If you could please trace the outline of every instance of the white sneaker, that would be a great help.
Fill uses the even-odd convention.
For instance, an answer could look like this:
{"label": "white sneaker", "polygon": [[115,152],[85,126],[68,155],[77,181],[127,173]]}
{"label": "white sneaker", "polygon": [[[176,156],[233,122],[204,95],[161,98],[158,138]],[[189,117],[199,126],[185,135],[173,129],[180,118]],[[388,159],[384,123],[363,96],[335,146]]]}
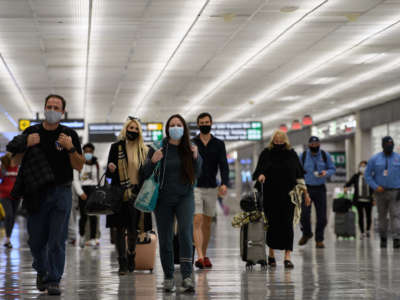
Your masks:
{"label": "white sneaker", "polygon": [[95,249],[99,249],[100,245],[100,243],[98,239],[97,238],[94,242],[93,248]]}
{"label": "white sneaker", "polygon": [[189,293],[194,293],[195,291],[194,283],[191,277],[186,277],[182,282],[182,287],[184,292]]}
{"label": "white sneaker", "polygon": [[86,242],[86,245],[90,247],[94,247],[95,245],[96,244],[94,239],[90,239],[90,240]]}
{"label": "white sneaker", "polygon": [[175,287],[175,282],[173,278],[171,279],[165,279],[163,283],[164,291],[167,292],[171,292],[169,293],[175,292],[176,288]]}

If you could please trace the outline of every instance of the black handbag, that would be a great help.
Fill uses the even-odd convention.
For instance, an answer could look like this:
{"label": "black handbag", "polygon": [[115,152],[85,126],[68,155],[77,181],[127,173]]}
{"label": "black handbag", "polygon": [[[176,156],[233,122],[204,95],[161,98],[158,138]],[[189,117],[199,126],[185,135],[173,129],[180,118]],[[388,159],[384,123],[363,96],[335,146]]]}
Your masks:
{"label": "black handbag", "polygon": [[[100,182],[96,187],[95,189],[90,195],[87,200],[86,207],[86,211],[88,215],[107,215],[117,213],[120,211],[122,203],[123,193],[124,193],[123,189],[119,186],[110,185],[105,180],[104,186],[100,186]],[[105,174],[104,174],[100,181],[101,182]]]}
{"label": "black handbag", "polygon": [[240,201],[240,206],[243,211],[247,212],[258,211],[262,211],[263,209],[263,184],[260,184],[260,191],[255,190],[255,191],[248,194],[243,197]]}
{"label": "black handbag", "polygon": [[352,205],[352,201],[348,199],[343,197],[344,198],[337,198],[333,200],[333,211],[336,213],[343,213],[348,212]]}

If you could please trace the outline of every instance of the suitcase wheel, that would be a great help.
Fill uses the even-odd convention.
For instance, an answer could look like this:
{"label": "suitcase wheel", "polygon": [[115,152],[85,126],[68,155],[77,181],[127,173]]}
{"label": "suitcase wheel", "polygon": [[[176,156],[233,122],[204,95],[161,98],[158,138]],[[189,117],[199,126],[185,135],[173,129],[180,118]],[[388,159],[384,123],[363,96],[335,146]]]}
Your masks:
{"label": "suitcase wheel", "polygon": [[249,271],[253,270],[253,265],[254,267],[255,263],[251,261],[247,261],[246,266],[246,270],[251,270]]}
{"label": "suitcase wheel", "polygon": [[153,269],[151,269],[149,270],[151,274],[153,273]]}
{"label": "suitcase wheel", "polygon": [[259,263],[257,264],[260,264],[262,270],[263,270],[267,269],[267,265],[268,266],[266,261],[265,260],[261,260],[257,262]]}

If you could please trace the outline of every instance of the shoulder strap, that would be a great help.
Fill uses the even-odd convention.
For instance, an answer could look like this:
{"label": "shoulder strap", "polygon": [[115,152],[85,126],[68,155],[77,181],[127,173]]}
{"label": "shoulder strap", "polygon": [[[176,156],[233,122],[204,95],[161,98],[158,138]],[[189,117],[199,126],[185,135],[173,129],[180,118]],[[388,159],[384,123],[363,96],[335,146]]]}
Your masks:
{"label": "shoulder strap", "polygon": [[324,163],[327,163],[327,155],[325,151],[323,150],[321,150],[321,152]]}
{"label": "shoulder strap", "polygon": [[99,184],[100,182],[100,178],[99,169],[99,165],[97,161],[96,161],[95,165],[96,163],[97,174],[97,178]]}

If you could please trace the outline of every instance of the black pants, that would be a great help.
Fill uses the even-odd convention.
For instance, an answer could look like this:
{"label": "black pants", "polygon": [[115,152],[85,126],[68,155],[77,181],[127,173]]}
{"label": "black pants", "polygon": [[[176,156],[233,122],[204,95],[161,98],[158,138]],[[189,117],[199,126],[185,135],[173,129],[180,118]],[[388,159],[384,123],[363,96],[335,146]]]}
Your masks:
{"label": "black pants", "polygon": [[[307,185],[307,187],[312,203],[314,203],[316,210],[317,219],[315,240],[318,242],[322,242],[324,239],[324,230],[327,224],[327,206],[326,189],[325,185],[317,186],[311,186]],[[301,224],[301,228],[303,232],[303,235],[308,237],[312,236],[311,221],[311,205],[307,207],[304,200],[302,204]]]}
{"label": "black pants", "polygon": [[[117,227],[116,230],[116,238],[115,243],[118,253],[119,258],[126,257],[127,251],[126,246],[128,243],[128,250],[131,254],[135,253],[136,243],[138,234],[136,229],[134,230],[133,231],[131,227]],[[127,235],[127,240],[126,238]]]}
{"label": "black pants", "polygon": [[16,215],[18,207],[19,207],[20,200],[16,200],[8,198],[6,198],[0,200],[2,204],[6,214],[5,221],[4,219],[6,233],[6,237],[10,239],[12,232],[15,222]]}
{"label": "black pants", "polygon": [[358,215],[359,227],[361,233],[364,233],[364,212],[365,210],[366,221],[367,225],[366,230],[369,231],[371,227],[372,219],[372,203],[370,202],[357,202],[356,205],[358,211]]}
{"label": "black pants", "polygon": [[[97,216],[88,216],[86,212],[86,204],[87,200],[83,200],[79,198],[80,217],[79,222],[79,233],[82,238],[85,234],[85,229],[87,220],[89,217],[90,227],[90,239],[94,239],[96,238],[96,234],[98,218]],[[95,187],[96,186],[83,186],[82,188],[85,193],[89,199],[90,194],[94,191]]]}

